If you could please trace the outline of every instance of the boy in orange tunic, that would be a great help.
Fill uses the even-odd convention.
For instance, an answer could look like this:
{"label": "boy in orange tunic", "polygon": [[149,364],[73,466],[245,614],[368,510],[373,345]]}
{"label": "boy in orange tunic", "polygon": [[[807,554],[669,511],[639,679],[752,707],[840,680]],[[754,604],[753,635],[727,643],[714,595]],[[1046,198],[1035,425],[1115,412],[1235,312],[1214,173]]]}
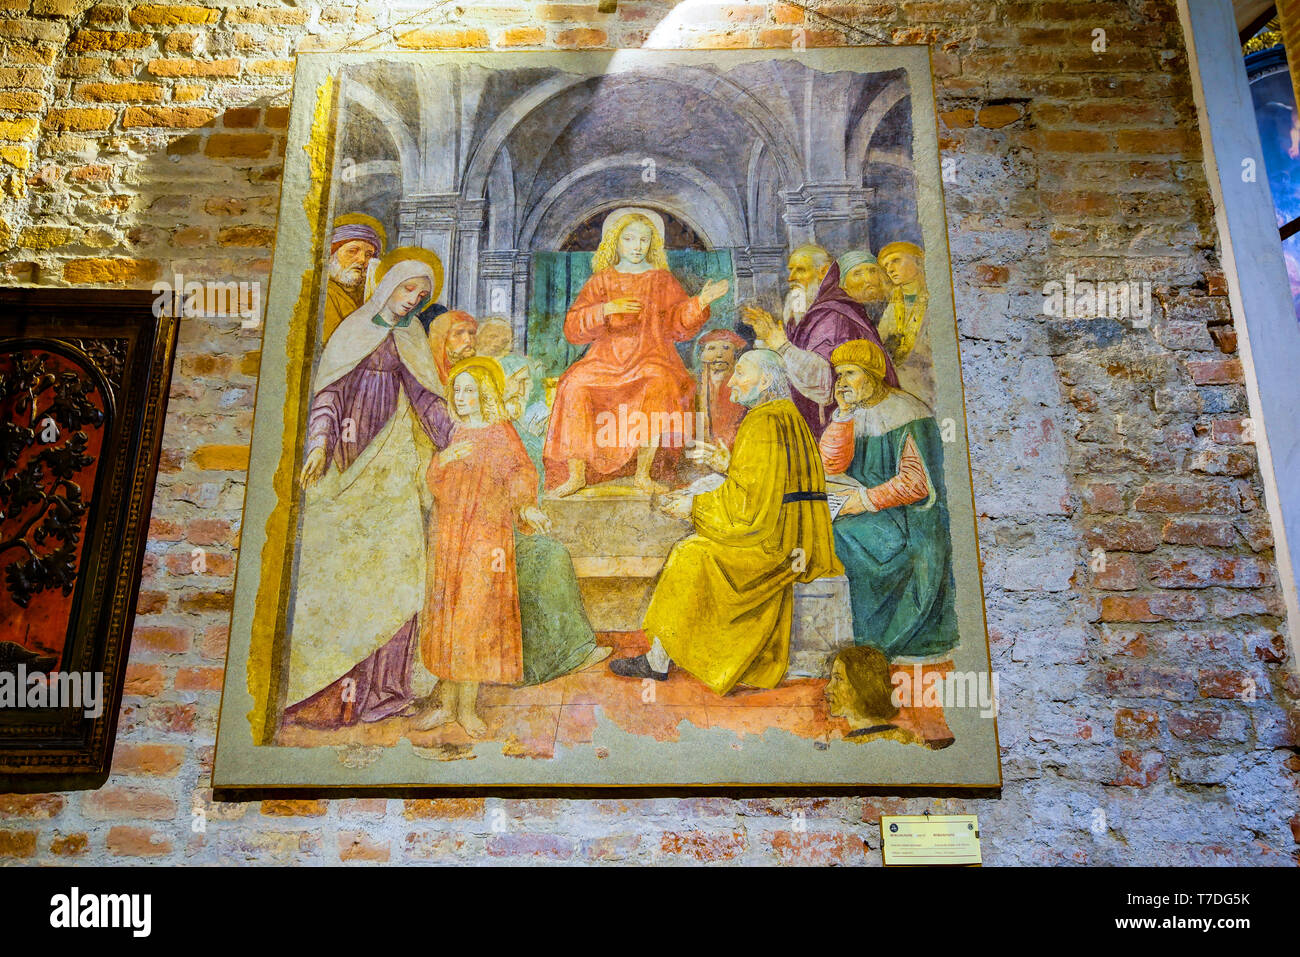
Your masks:
{"label": "boy in orange tunic", "polygon": [[507,417],[502,399],[504,376],[494,359],[470,357],[452,368],[449,381],[456,424],[446,449],[431,463],[427,477],[436,505],[436,558],[427,594],[421,641],[422,657],[427,670],[444,681],[441,707],[417,719],[416,726],[425,730],[456,719],[471,736],[481,736],[487,728],[476,710],[479,683],[518,684],[523,680],[523,654],[514,537],[517,520],[542,533],[550,528],[549,518],[536,506],[537,472]]}
{"label": "boy in orange tunic", "polygon": [[[659,215],[647,210],[619,209],[606,219],[604,234],[593,261],[593,273],[566,314],[564,336],[574,344],[592,343],[590,349],[560,377],[544,451],[546,486],[558,498],[622,474],[635,457],[635,485],[650,495],[667,489],[651,478],[651,469],[664,432],[685,442],[695,386],[673,344],[693,338],[708,321],[710,304],[727,293],[726,280],[708,281],[697,296],[690,297],[668,270]],[[602,423],[628,423],[625,429],[603,428]]]}

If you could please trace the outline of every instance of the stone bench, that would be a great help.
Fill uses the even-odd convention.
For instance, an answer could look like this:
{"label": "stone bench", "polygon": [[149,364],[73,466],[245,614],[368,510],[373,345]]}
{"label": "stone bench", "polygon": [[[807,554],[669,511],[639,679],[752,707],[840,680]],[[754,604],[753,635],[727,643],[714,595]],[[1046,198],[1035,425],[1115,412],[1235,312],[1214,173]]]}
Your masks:
{"label": "stone bench", "polygon": [[795,584],[792,632],[788,677],[829,678],[832,659],[838,651],[854,644],[848,578],[842,575]]}
{"label": "stone bench", "polygon": [[[674,543],[691,533],[691,523],[669,517],[653,507],[649,497],[619,483],[600,494],[582,493],[566,499],[543,498],[541,505],[553,521],[551,536],[565,545],[573,560],[582,598],[593,628],[601,632],[639,630],[656,580]],[[829,677],[830,660],[839,649],[854,644],[847,578],[839,576],[795,585],[789,677]]]}

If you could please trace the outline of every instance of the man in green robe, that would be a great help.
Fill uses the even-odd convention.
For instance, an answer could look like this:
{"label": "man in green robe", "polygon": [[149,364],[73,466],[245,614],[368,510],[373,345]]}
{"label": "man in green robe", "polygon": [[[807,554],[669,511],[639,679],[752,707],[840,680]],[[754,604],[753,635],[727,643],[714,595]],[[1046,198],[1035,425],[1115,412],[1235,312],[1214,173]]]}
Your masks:
{"label": "man in green robe", "polygon": [[890,657],[930,657],[947,653],[958,643],[948,513],[944,483],[942,439],[932,412],[918,397],[885,384],[885,355],[879,345],[856,339],[840,346],[832,353],[837,409],[820,442],[830,491],[848,496],[833,523],[835,549],[849,579],[856,645],[871,645]]}

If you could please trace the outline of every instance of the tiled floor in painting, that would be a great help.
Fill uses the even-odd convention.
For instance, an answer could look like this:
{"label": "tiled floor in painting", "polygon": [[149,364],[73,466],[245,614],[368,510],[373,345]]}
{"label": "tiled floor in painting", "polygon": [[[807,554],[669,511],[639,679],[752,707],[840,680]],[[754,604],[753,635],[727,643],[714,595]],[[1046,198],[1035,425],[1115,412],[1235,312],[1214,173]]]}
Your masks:
{"label": "tiled floor in painting", "polygon": [[[773,690],[739,689],[721,697],[695,678],[675,667],[667,681],[650,683],[618,677],[608,670],[610,659],[643,653],[648,645],[641,632],[612,632],[599,634],[597,642],[613,648],[612,657],[583,671],[537,686],[522,688],[484,686],[480,693],[479,712],[489,729],[483,740],[501,742],[503,753],[523,757],[552,757],[556,747],[590,746],[601,715],[625,731],[667,741],[678,740],[684,726],[732,730],[738,739],[778,728],[808,739],[826,741],[843,737],[849,729],[844,720],[828,716],[824,693],[825,679],[789,679]],[[303,747],[351,744],[393,745],[405,737],[418,747],[443,751],[448,760],[467,755],[476,742],[455,722],[432,731],[413,731],[406,719],[395,718],[339,731],[321,731],[292,726],[280,729],[278,744]],[[899,730],[887,736],[917,746],[941,747],[952,738],[941,708],[904,708],[894,722]],[[926,672],[951,670],[951,663],[924,667]]]}

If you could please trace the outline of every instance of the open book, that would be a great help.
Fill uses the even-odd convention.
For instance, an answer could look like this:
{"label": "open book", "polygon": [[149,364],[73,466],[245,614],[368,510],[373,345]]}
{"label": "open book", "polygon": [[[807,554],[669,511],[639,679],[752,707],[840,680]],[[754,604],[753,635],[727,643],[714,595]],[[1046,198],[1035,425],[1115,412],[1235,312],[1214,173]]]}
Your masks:
{"label": "open book", "polygon": [[846,503],[864,487],[860,482],[848,475],[842,474],[827,477],[827,498],[832,521],[836,519]]}

